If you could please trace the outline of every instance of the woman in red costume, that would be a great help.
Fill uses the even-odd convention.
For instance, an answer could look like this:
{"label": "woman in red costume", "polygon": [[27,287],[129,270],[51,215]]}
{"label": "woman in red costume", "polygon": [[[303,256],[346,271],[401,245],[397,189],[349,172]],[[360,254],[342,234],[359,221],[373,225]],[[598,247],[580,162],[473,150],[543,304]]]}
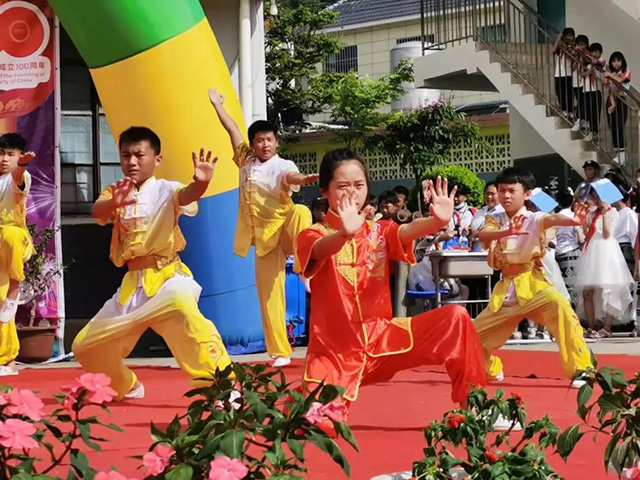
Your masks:
{"label": "woman in red costume", "polygon": [[298,236],[298,253],[305,277],[311,278],[312,301],[310,342],[307,354],[304,377],[306,383],[327,383],[344,387],[345,413],[350,402],[356,400],[360,386],[390,380],[397,372],[423,365],[444,365],[452,381],[452,400],[464,406],[471,387],[486,385],[482,348],[468,313],[462,306],[449,306],[429,311],[412,318],[393,318],[389,284],[389,261],[414,262],[414,240],[441,231],[452,217],[455,188],[448,195],[446,179],[424,185],[425,193],[431,197],[430,216],[401,226],[389,221],[383,225],[365,220],[363,209],[367,204],[369,180],[363,160],[354,150],[340,149],[325,154],[320,169],[320,191],[328,200],[330,208],[324,221],[305,230]]}

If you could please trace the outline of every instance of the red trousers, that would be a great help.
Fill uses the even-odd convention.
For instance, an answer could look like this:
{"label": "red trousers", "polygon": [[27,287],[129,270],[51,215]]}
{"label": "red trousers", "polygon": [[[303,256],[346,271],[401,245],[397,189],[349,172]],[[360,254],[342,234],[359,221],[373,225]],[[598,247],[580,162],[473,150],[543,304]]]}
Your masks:
{"label": "red trousers", "polygon": [[365,385],[388,381],[398,372],[425,365],[444,365],[452,383],[452,401],[457,402],[465,402],[472,386],[485,386],[487,382],[485,371],[482,346],[467,310],[463,307],[451,305],[426,312],[413,318],[411,324],[414,346],[409,352],[373,358],[368,357],[360,385]]}

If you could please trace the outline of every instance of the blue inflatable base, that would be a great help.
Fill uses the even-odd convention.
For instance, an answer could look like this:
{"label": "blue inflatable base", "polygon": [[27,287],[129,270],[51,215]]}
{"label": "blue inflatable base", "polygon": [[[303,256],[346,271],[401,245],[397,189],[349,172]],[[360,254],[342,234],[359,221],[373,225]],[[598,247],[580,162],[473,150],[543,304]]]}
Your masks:
{"label": "blue inflatable base", "polygon": [[202,199],[199,203],[199,214],[194,217],[182,217],[179,223],[187,241],[187,247],[181,256],[202,288],[200,308],[205,317],[211,320],[217,327],[229,352],[251,353],[264,351],[264,339],[259,306],[255,283],[255,273],[253,252],[246,258],[236,257],[233,252],[238,200],[238,189]]}

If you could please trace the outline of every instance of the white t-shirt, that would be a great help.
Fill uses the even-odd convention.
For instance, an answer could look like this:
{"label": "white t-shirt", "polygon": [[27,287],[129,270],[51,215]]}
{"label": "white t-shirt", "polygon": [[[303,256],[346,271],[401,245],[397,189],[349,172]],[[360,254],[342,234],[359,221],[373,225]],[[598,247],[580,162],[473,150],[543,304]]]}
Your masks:
{"label": "white t-shirt", "polygon": [[[589,76],[583,78],[584,90],[586,92],[590,92],[599,91],[598,83],[595,77],[596,74],[594,70],[594,65],[590,65],[586,67],[590,74]],[[606,63],[603,59],[598,61],[601,67],[605,67]]]}
{"label": "white t-shirt", "polygon": [[[300,173],[295,163],[289,160],[284,159],[276,155],[263,163],[255,156],[248,159],[240,170],[240,182],[242,189],[244,195],[255,193],[262,197],[268,197],[279,200],[282,192],[282,185],[285,178],[289,173]],[[289,194],[299,191],[300,187],[292,184],[289,188]]]}
{"label": "white t-shirt", "polygon": [[571,76],[571,64],[572,62],[563,51],[555,56],[556,59],[555,64],[555,78],[562,77],[566,77]]}
{"label": "white t-shirt", "polygon": [[618,221],[615,229],[614,236],[619,243],[629,243],[634,246],[638,232],[638,216],[633,210],[628,207],[625,207],[618,212]]}
{"label": "white t-shirt", "polygon": [[458,225],[462,228],[466,228],[470,227],[473,219],[473,215],[466,203],[463,208],[454,211],[453,215],[448,225],[448,230],[455,230]]}
{"label": "white t-shirt", "polygon": [[[556,247],[555,251],[556,255],[561,255],[575,250],[579,248],[578,237],[578,230],[582,227],[561,226],[563,227],[556,227]],[[558,213],[572,219],[574,214],[570,208],[565,208]]]}

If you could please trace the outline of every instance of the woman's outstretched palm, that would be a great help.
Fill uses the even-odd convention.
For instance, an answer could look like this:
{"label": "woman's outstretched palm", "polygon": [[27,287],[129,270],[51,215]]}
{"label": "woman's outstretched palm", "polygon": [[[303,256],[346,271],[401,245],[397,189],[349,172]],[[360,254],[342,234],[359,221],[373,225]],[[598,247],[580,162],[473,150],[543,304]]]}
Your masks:
{"label": "woman's outstretched palm", "polygon": [[356,234],[363,224],[365,220],[365,216],[364,212],[359,212],[355,199],[353,196],[347,194],[342,199],[338,208],[338,213],[341,219],[343,233],[347,236],[352,237]]}

